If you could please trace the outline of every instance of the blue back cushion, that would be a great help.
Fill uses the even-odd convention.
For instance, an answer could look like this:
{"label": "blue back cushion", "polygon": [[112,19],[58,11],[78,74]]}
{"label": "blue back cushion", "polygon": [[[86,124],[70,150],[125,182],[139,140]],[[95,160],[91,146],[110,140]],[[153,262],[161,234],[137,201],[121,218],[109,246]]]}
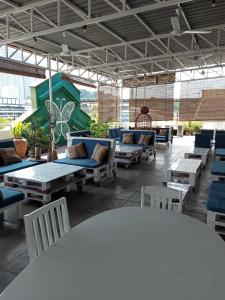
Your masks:
{"label": "blue back cushion", "polygon": [[15,146],[13,140],[9,139],[11,140],[1,140],[0,143],[0,148],[11,148],[11,147],[15,148]]}
{"label": "blue back cushion", "polygon": [[214,136],[214,130],[212,129],[201,129],[200,133],[202,134],[206,134],[210,135],[212,140],[213,140]]}
{"label": "blue back cushion", "polygon": [[211,136],[208,134],[196,134],[195,137],[195,147],[204,148],[210,148],[211,146]]}
{"label": "blue back cushion", "polygon": [[109,131],[109,138],[113,138],[111,139],[117,138],[117,135],[116,128],[110,128]]}
{"label": "blue back cushion", "polygon": [[225,134],[225,130],[216,130],[216,136],[221,134]]}
{"label": "blue back cushion", "polygon": [[[92,155],[95,147],[97,143],[101,144],[102,145],[107,146],[110,151],[111,143],[112,142],[103,140],[89,139],[81,139],[77,138],[79,139],[72,139],[72,145],[76,145],[82,142],[86,145],[85,146],[88,156],[87,158],[91,158]],[[106,161],[108,160],[108,156],[107,156],[104,161]]]}
{"label": "blue back cushion", "polygon": [[220,148],[225,148],[225,134],[218,134],[217,136],[216,134],[215,145],[215,149]]}
{"label": "blue back cushion", "polygon": [[[123,138],[123,134],[127,134],[134,133],[134,138],[135,144],[138,144],[141,134],[148,135],[150,135],[154,137],[155,135],[155,131],[147,130],[146,131],[142,130],[121,130],[120,135],[120,141],[122,144]],[[152,138],[150,144],[153,144],[153,140]]]}

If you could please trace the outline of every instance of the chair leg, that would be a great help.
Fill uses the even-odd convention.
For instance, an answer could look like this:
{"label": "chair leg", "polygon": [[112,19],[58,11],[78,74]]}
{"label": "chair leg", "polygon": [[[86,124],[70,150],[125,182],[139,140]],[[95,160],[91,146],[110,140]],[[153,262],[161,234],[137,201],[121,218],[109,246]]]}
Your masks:
{"label": "chair leg", "polygon": [[23,218],[22,211],[22,205],[23,204],[19,203],[17,205],[17,219],[22,219]]}
{"label": "chair leg", "polygon": [[143,186],[141,188],[141,207],[144,207],[144,194],[145,190]]}

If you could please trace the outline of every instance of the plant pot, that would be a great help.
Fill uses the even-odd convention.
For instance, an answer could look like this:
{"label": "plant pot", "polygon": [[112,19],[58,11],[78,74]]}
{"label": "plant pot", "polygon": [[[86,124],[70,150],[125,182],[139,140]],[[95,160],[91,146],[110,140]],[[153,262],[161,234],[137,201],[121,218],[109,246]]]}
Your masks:
{"label": "plant pot", "polygon": [[24,159],[27,149],[27,140],[24,138],[15,138],[13,139],[17,155],[22,159],[23,157]]}
{"label": "plant pot", "polygon": [[35,146],[35,159],[40,160],[41,159],[42,149],[40,146]]}

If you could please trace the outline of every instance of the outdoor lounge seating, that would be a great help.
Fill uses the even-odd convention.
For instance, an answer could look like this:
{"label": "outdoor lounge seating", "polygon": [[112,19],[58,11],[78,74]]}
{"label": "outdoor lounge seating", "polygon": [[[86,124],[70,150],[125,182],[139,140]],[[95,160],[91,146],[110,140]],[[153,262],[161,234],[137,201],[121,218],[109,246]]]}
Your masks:
{"label": "outdoor lounge seating", "polygon": [[24,199],[24,195],[22,192],[7,188],[1,188],[0,190],[3,196],[3,200],[0,200],[0,213],[2,213],[9,208],[13,207],[11,206],[16,206],[17,208],[17,212],[18,218],[21,218],[21,203]]}
{"label": "outdoor lounge seating", "polygon": [[[126,144],[129,146],[133,145],[131,146],[143,147],[143,156],[148,159],[151,155],[154,155],[155,158],[156,154],[156,134],[154,130],[121,130],[120,134],[120,138],[119,143],[123,145],[127,145],[123,143],[123,135],[126,134],[134,134],[134,144]],[[138,144],[141,135],[152,136],[151,140],[149,145],[146,145]]]}
{"label": "outdoor lounge seating", "polygon": [[208,196],[207,207],[207,224],[211,227],[217,231],[224,233],[225,229],[225,183],[222,181],[213,181],[209,190]]}
{"label": "outdoor lounge seating", "polygon": [[[80,166],[85,167],[88,171],[92,173],[94,182],[98,184],[105,178],[112,175],[112,173],[116,171],[111,169],[113,169],[113,162],[115,147],[115,141],[111,139],[90,138],[80,137],[70,137],[68,140],[68,146],[73,145],[77,145],[80,143],[84,143],[87,153],[87,157],[83,158],[71,159],[70,157],[66,157],[53,162],[57,163]],[[108,147],[108,153],[106,157],[102,162],[98,162],[91,158],[95,147],[97,143]]]}
{"label": "outdoor lounge seating", "polygon": [[[6,173],[22,169],[32,166],[36,165],[39,163],[35,161],[26,160],[22,160],[21,162],[9,164],[10,165],[0,165],[0,176],[5,174]],[[1,140],[0,143],[0,148],[15,148],[13,140]]]}
{"label": "outdoor lounge seating", "polygon": [[167,128],[159,127],[155,127],[157,128],[153,128],[151,129],[156,131],[156,142],[159,143],[166,143],[168,146],[170,141],[171,144],[173,140],[173,128],[171,127],[165,127]]}

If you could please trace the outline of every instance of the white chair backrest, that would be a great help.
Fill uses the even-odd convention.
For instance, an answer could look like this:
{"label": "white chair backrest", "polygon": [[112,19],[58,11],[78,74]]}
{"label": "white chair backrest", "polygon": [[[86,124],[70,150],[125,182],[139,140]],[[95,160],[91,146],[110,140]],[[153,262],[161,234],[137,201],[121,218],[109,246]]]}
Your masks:
{"label": "white chair backrest", "polygon": [[145,197],[146,194],[150,196],[150,206],[154,208],[161,208],[171,210],[173,209],[173,200],[176,199],[179,201],[177,204],[179,207],[179,212],[182,208],[182,191],[180,191],[166,187],[167,186],[144,186],[146,187],[141,187],[141,207],[144,207]]}
{"label": "white chair backrest", "polygon": [[59,239],[70,230],[70,226],[69,222],[66,198],[64,197],[53,202],[38,209],[31,213],[24,216],[27,243],[30,261],[39,255]]}

